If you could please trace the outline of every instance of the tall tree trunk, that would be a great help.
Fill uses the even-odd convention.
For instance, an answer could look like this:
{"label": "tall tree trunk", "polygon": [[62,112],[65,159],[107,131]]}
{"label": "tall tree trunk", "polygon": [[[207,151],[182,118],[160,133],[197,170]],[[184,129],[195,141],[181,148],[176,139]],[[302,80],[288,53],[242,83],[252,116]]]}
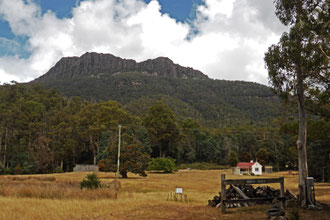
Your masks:
{"label": "tall tree trunk", "polygon": [[[0,134],[0,156],[1,158],[2,148],[2,131]],[[1,161],[0,159],[0,163],[1,165]]]}
{"label": "tall tree trunk", "polygon": [[162,158],[163,158],[162,144],[160,144],[159,147],[159,157]]}
{"label": "tall tree trunk", "polygon": [[9,166],[5,163],[7,163],[7,149],[8,135],[8,130],[6,127],[5,131],[5,135],[4,150],[4,155],[3,162],[3,166],[7,168]]}
{"label": "tall tree trunk", "polygon": [[120,173],[122,176],[122,178],[128,178],[127,173],[126,171],[121,171]]}
{"label": "tall tree trunk", "polygon": [[94,147],[94,165],[98,164],[97,163],[97,156],[99,153],[99,148],[98,141],[99,140],[95,141],[95,145],[96,149]]}
{"label": "tall tree trunk", "polygon": [[306,179],[308,175],[307,161],[306,140],[307,132],[306,119],[306,115],[304,99],[304,95],[303,80],[302,73],[299,69],[297,72],[297,93],[298,99],[299,121],[299,127],[297,143],[298,158],[299,176],[299,189],[298,187],[299,195],[299,202],[301,206],[306,206],[307,204],[307,196],[306,189],[307,191],[306,184]]}
{"label": "tall tree trunk", "polygon": [[91,148],[93,155],[93,164],[96,165],[96,154],[94,144],[93,138],[91,135],[89,136]]}

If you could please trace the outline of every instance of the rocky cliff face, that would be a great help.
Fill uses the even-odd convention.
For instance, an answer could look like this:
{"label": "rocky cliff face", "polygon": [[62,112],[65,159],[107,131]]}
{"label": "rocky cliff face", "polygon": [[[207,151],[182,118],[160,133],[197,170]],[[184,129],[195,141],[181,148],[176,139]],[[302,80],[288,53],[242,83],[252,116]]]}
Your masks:
{"label": "rocky cliff face", "polygon": [[200,71],[174,64],[173,61],[165,57],[160,57],[155,59],[151,59],[138,63],[134,60],[128,59],[123,59],[110,54],[86,53],[80,57],[65,57],[58,61],[55,66],[50,69],[47,73],[35,80],[40,82],[52,80],[77,79],[88,76],[101,77],[102,75],[126,73],[127,72],[140,72],[147,75],[162,76],[177,78],[204,79],[208,79],[208,77]]}

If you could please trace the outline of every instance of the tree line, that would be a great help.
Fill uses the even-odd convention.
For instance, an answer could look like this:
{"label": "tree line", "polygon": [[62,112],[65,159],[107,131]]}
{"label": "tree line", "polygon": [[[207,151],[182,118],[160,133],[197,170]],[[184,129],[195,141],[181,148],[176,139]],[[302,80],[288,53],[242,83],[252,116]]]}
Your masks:
{"label": "tree line", "polygon": [[[159,101],[154,103],[143,117],[129,113],[122,105],[115,101],[107,101],[89,102],[78,97],[66,98],[54,89],[46,89],[37,84],[29,85],[15,83],[0,85],[0,173],[44,173],[72,171],[75,164],[98,164],[101,169],[107,171],[116,171],[118,139],[118,125],[122,125],[121,144],[121,175],[127,178],[127,172],[133,172],[145,176],[145,171],[151,158],[166,157],[173,158],[177,164],[201,162],[214,163],[224,165],[233,165],[239,161],[257,160],[263,165],[273,165],[275,170],[292,169],[297,169],[297,151],[295,145],[297,134],[297,120],[290,116],[283,116],[262,126],[250,125],[233,125],[223,128],[207,127],[190,117],[181,120],[167,104]],[[312,118],[308,122],[310,131],[307,139],[308,145],[308,156],[310,160],[310,170],[315,177],[322,178],[323,169],[328,176],[329,150],[329,120],[322,118]]]}

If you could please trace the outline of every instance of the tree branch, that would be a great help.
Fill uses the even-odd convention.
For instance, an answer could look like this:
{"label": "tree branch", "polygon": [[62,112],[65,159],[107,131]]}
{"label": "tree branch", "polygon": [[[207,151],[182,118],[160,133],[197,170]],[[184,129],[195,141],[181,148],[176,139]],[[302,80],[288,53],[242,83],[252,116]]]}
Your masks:
{"label": "tree branch", "polygon": [[322,48],[321,44],[319,44],[319,48],[322,54],[328,59],[330,59],[330,57],[326,54]]}

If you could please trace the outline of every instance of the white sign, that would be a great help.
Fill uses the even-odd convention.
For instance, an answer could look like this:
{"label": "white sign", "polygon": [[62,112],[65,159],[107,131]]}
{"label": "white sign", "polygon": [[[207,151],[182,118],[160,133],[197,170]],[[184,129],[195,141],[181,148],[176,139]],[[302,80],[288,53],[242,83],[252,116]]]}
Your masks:
{"label": "white sign", "polygon": [[176,189],[175,193],[178,194],[182,194],[183,193],[183,189],[181,188],[176,188]]}

